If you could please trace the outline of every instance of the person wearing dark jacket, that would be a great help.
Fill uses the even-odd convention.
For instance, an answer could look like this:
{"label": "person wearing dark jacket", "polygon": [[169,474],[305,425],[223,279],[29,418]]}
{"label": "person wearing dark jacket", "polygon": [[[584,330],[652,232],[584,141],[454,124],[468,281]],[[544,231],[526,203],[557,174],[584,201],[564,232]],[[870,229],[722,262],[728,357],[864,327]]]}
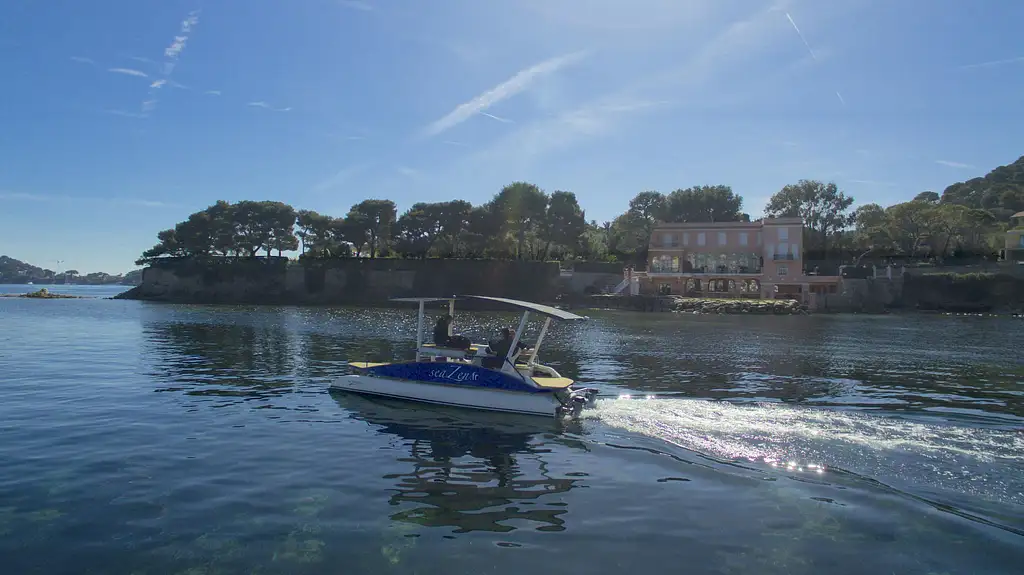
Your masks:
{"label": "person wearing dark jacket", "polygon": [[[503,358],[508,352],[511,347],[514,336],[514,331],[508,327],[504,327],[501,332],[502,336],[499,340],[489,342],[489,347],[496,356]],[[521,342],[517,342],[517,349],[520,350],[528,349],[528,347],[520,341]]]}
{"label": "person wearing dark jacket", "polygon": [[460,335],[449,335],[450,326],[452,319],[451,314],[444,314],[439,318],[434,327],[433,335],[434,343],[437,347],[443,347],[456,349],[469,350],[471,347],[471,342],[467,337]]}

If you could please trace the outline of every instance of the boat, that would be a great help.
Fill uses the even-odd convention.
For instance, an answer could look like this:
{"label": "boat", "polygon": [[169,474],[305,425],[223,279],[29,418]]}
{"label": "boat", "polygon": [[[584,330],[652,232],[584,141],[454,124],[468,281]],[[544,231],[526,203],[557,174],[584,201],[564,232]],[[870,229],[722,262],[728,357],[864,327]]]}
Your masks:
{"label": "boat", "polygon": [[[552,320],[579,321],[586,318],[561,309],[524,301],[490,296],[461,295],[448,297],[394,298],[390,301],[418,303],[418,321],[415,356],[411,361],[373,362],[354,361],[347,363],[356,373],[345,375],[331,383],[331,389],[361,394],[447,406],[491,411],[553,417],[578,417],[585,407],[592,406],[597,394],[597,389],[577,386],[575,381],[560,374],[552,367],[538,363],[538,352]],[[523,314],[508,351],[503,357],[495,355],[487,345],[471,344],[466,348],[441,347],[423,341],[425,305],[432,302],[448,302],[448,314],[454,317],[456,300],[472,300],[503,304],[522,310]],[[517,344],[522,339],[531,313],[545,317],[535,344],[524,349]],[[453,327],[449,323],[449,336]]]}

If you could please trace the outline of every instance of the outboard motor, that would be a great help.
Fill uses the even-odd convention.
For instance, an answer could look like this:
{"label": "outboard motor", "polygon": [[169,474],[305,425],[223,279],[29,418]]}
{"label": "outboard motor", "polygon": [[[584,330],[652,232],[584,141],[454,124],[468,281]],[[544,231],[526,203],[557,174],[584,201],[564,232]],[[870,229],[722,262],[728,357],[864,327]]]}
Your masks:
{"label": "outboard motor", "polygon": [[581,414],[584,408],[594,407],[598,390],[594,388],[583,388],[571,392],[568,402],[563,409],[571,418],[578,418]]}

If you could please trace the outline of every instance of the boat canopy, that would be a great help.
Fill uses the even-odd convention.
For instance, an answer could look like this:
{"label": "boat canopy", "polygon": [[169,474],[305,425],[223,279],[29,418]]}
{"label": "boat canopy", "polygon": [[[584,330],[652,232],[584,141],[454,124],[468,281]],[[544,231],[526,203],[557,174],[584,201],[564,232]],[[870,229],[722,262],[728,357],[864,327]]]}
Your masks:
{"label": "boat canopy", "polygon": [[541,314],[554,319],[574,321],[587,319],[586,318],[561,309],[531,302],[500,297],[471,295],[456,295],[448,297],[409,297],[391,298],[390,301],[401,302],[419,303],[440,302],[445,301],[450,303],[460,300],[480,300],[501,303],[519,308],[525,311],[530,311]]}
{"label": "boat canopy", "polygon": [[524,310],[538,313],[548,317],[563,320],[584,320],[584,317],[554,307],[513,299],[499,297],[468,295],[462,295],[458,298],[463,298],[496,302],[514,306]]}

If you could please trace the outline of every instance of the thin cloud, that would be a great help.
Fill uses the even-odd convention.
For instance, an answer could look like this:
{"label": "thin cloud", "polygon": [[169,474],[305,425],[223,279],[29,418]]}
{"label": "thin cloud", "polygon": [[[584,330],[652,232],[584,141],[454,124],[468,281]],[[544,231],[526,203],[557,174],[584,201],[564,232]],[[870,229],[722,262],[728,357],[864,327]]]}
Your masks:
{"label": "thin cloud", "polygon": [[504,123],[513,123],[512,119],[508,119],[501,117],[485,112],[479,112],[479,114],[495,120]]}
{"label": "thin cloud", "polygon": [[1024,63],[1024,56],[1018,57],[971,64],[959,66],[960,69],[967,69],[980,68],[995,67],[1010,64]]}
{"label": "thin cloud", "polygon": [[374,9],[372,5],[368,4],[368,3],[356,0],[339,0],[338,4],[343,7],[355,10],[366,12],[372,11]]}
{"label": "thin cloud", "polygon": [[732,73],[732,64],[744,61],[744,56],[763,52],[771,41],[782,41],[783,29],[778,28],[777,9],[761,10],[747,18],[731,23],[701,47],[685,63],[655,73],[629,85],[618,86],[573,110],[525,124],[486,147],[467,156],[457,169],[467,174],[479,173],[481,169],[500,169],[514,174],[527,169],[535,159],[549,157],[552,152],[572,146],[581,141],[603,136],[638,115],[666,108],[670,101],[650,96],[690,94],[700,93],[707,84],[726,74]]}
{"label": "thin cloud", "polygon": [[90,58],[78,56],[71,56],[70,59],[75,62],[96,66],[96,62]]}
{"label": "thin cloud", "polygon": [[248,102],[247,106],[261,108],[276,112],[287,112],[291,110],[291,107],[281,108],[276,108],[263,101],[256,101],[252,102]]}
{"label": "thin cloud", "polygon": [[[144,110],[151,111],[156,103],[155,95],[164,85],[184,89],[188,88],[171,80],[170,78],[194,28],[199,22],[199,11],[197,10],[189,13],[181,23],[178,34],[174,38],[170,45],[163,52],[165,60],[161,68],[162,79],[154,82],[150,86],[148,99],[142,105]],[[156,62],[151,62],[156,66]]]}
{"label": "thin cloud", "polygon": [[138,70],[126,68],[110,68],[106,71],[113,73],[128,75],[146,78],[149,76],[146,73]]}
{"label": "thin cloud", "polygon": [[403,175],[412,178],[417,178],[421,176],[421,171],[409,167],[403,166],[399,166],[397,169],[398,172]]}
{"label": "thin cloud", "polygon": [[785,12],[786,17],[807,49],[813,59],[817,59],[816,55],[804,36],[795,22],[789,12]]}
{"label": "thin cloud", "polygon": [[465,147],[469,145],[467,144],[462,142],[450,140],[443,140],[441,143],[452,146]]}
{"label": "thin cloud", "polygon": [[481,113],[490,107],[528,89],[534,82],[543,77],[554,73],[567,66],[577,62],[585,56],[585,52],[576,52],[549,59],[522,70],[504,82],[468,101],[458,106],[448,114],[429,125],[423,130],[423,136],[430,137],[445,131],[463,122],[476,114]]}
{"label": "thin cloud", "polygon": [[845,100],[839,91],[835,91],[836,95],[842,105],[845,106],[846,104]]}
{"label": "thin cloud", "polygon": [[158,63],[148,58],[136,56],[129,56],[130,59],[135,61],[152,65],[156,66]]}
{"label": "thin cloud", "polygon": [[344,168],[327,178],[319,182],[312,186],[311,191],[315,193],[321,193],[335,188],[346,182],[366,169],[366,165],[355,165]]}
{"label": "thin cloud", "polygon": [[221,91],[217,90],[208,90],[203,93],[207,95],[218,96],[222,96]]}
{"label": "thin cloud", "polygon": [[962,169],[975,169],[975,166],[968,164],[959,162],[944,160],[936,160],[935,163],[945,166],[953,168]]}
{"label": "thin cloud", "polygon": [[147,100],[142,103],[142,109],[143,113],[148,113],[155,109],[158,100],[156,98]]}

